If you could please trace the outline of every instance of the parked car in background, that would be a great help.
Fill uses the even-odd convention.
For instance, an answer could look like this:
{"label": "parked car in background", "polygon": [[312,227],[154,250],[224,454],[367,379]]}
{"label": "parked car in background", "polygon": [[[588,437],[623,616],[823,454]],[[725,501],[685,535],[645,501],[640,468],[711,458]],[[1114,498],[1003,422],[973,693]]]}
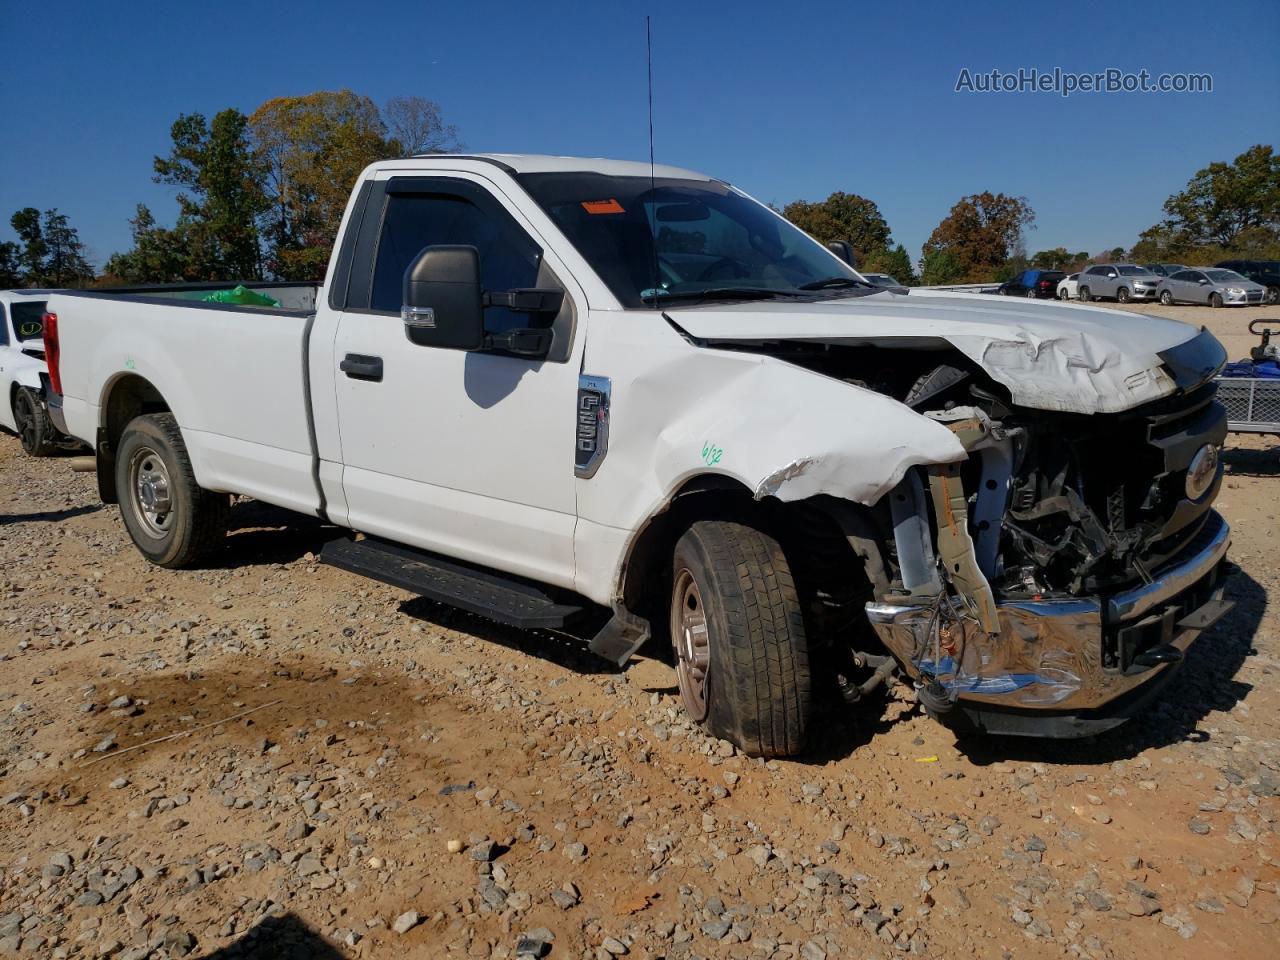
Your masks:
{"label": "parked car in background", "polygon": [[1056,293],[1059,300],[1066,300],[1078,298],[1078,285],[1079,273],[1072,273],[1060,280],[1057,287]]}
{"label": "parked car in background", "polygon": [[902,285],[895,279],[889,275],[881,273],[870,273],[862,272],[861,275],[868,281],[876,286],[887,287],[901,287]]}
{"label": "parked car in background", "polygon": [[1051,299],[1056,296],[1057,285],[1066,275],[1061,271],[1032,269],[1024,271],[1013,278],[1001,284],[996,292],[1001,295]]}
{"label": "parked car in background", "polygon": [[1178,272],[1188,269],[1185,265],[1172,263],[1152,263],[1144,265],[1146,269],[1159,276],[1164,277],[1169,277]]}
{"label": "parked car in background", "polygon": [[1154,300],[1160,277],[1145,267],[1133,264],[1101,264],[1090,266],[1081,272],[1078,283],[1079,299],[1085,302],[1101,298],[1113,298],[1122,303],[1132,300]]}
{"label": "parked car in background", "polygon": [[24,451],[29,455],[44,456],[56,449],[64,438],[48,419],[46,403],[47,368],[42,338],[43,328],[42,319],[50,291],[36,290],[0,290],[0,394],[4,402],[0,404],[0,425],[19,434]]}
{"label": "parked car in background", "polygon": [[1216,267],[1236,271],[1251,281],[1266,288],[1265,302],[1269,304],[1280,304],[1280,261],[1272,260],[1229,260],[1217,264]]}
{"label": "parked car in background", "polygon": [[1183,270],[1161,281],[1158,290],[1159,300],[1166,305],[1182,303],[1207,304],[1213,308],[1231,305],[1261,304],[1267,295],[1266,288],[1249,280],[1233,270],[1213,268]]}

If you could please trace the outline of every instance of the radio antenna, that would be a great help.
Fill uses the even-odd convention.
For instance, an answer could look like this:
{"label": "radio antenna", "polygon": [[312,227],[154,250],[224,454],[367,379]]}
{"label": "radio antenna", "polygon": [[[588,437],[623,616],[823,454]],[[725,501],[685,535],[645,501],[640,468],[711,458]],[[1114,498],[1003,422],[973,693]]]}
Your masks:
{"label": "radio antenna", "polygon": [[[654,148],[653,121],[653,103],[651,17],[646,14],[646,50],[648,85],[648,119],[650,178],[650,203],[656,218]],[[650,220],[651,244],[653,255],[652,289],[656,292],[659,286],[659,274],[656,224]]]}

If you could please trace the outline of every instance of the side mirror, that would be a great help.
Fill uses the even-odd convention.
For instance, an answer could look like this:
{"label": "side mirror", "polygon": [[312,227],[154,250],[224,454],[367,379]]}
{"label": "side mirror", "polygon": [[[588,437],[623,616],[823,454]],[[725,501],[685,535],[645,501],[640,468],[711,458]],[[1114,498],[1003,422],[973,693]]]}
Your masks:
{"label": "side mirror", "polygon": [[1119,275],[1115,272],[1109,272],[1106,276],[1111,279],[1116,279]]}
{"label": "side mirror", "polygon": [[484,344],[484,317],[478,250],[474,246],[436,245],[424,248],[404,272],[402,318],[407,338],[416,345],[465,350],[479,350]]}
{"label": "side mirror", "polygon": [[829,242],[826,247],[840,259],[851,267],[857,269],[856,259],[851,245],[846,241],[837,240]]}
{"label": "side mirror", "polygon": [[1198,284],[1203,285],[1204,285],[1208,283],[1207,279],[1202,277],[1197,280]]}

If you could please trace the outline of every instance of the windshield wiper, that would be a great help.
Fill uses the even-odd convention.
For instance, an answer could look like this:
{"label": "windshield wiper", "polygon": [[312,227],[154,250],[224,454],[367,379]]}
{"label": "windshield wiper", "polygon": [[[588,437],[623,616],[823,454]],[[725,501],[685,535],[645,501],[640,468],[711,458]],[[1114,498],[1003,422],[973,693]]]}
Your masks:
{"label": "windshield wiper", "polygon": [[768,288],[754,287],[719,287],[696,291],[688,291],[660,294],[651,294],[641,297],[641,301],[647,303],[671,302],[678,300],[763,300],[778,297],[795,297],[796,293]]}
{"label": "windshield wiper", "polygon": [[839,287],[864,286],[871,287],[875,285],[862,280],[846,277],[831,277],[800,285],[797,289],[807,291]]}

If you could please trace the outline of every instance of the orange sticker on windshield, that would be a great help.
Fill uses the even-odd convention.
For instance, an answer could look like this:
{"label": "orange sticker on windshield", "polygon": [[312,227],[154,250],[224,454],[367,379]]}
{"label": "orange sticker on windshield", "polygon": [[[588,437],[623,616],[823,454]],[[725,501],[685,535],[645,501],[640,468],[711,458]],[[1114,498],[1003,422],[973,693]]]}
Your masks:
{"label": "orange sticker on windshield", "polygon": [[582,207],[590,214],[620,214],[625,212],[623,208],[616,199],[611,198],[607,200],[591,201],[582,201]]}

